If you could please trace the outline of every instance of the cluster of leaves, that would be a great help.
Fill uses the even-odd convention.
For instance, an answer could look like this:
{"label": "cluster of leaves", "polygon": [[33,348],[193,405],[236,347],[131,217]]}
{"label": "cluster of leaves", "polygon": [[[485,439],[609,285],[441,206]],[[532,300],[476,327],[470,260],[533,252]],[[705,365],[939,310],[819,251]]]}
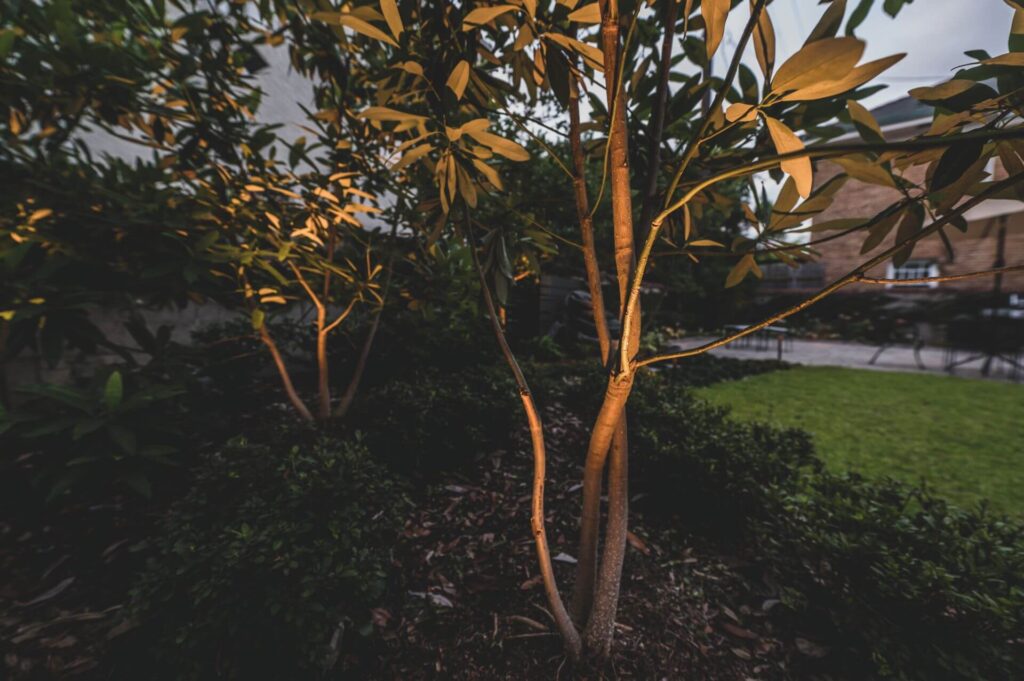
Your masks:
{"label": "cluster of leaves", "polygon": [[[9,410],[0,407],[0,431],[11,449],[5,453],[13,458],[4,465],[28,465],[37,484],[53,499],[69,491],[76,495],[126,488],[144,496],[150,496],[153,476],[172,463],[184,437],[178,428],[180,407],[174,399],[184,392],[183,388],[164,382],[154,382],[141,372],[115,370],[98,372],[90,384],[80,388],[47,384],[22,388],[26,401]],[[126,392],[126,375],[129,387]]]}
{"label": "cluster of leaves", "polygon": [[172,678],[319,678],[371,630],[371,608],[379,603],[389,579],[389,551],[398,530],[404,505],[402,488],[358,441],[333,440],[287,429],[278,444],[261,444],[238,437],[200,466],[191,491],[172,508],[152,544],[148,566],[133,592],[133,616],[140,624],[119,659],[118,669],[125,677]]}

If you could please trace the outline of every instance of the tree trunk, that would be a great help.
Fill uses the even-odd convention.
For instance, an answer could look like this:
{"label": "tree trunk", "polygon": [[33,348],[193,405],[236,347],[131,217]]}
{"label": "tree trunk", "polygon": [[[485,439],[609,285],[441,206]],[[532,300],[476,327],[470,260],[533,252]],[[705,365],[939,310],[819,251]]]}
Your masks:
{"label": "tree trunk", "polygon": [[275,342],[269,333],[264,322],[259,329],[260,339],[267,347],[270,352],[280,376],[285,392],[291,403],[304,421],[314,422],[314,417],[295,389],[283,358]]}
{"label": "tree trunk", "polygon": [[466,235],[490,322],[501,351],[515,378],[529,425],[534,462],[531,513],[531,528],[547,601],[556,626],[563,640],[567,656],[572,661],[578,660],[582,650],[581,639],[561,598],[554,573],[545,528],[544,501],[544,487],[546,476],[546,451],[541,418],[524,375],[508,343],[476,251],[468,208],[466,208]]}
{"label": "tree trunk", "polygon": [[334,416],[338,418],[344,418],[351,406],[357,393],[361,378],[364,373],[381,318],[383,309],[383,304],[376,313],[367,334],[351,378],[334,412]]}

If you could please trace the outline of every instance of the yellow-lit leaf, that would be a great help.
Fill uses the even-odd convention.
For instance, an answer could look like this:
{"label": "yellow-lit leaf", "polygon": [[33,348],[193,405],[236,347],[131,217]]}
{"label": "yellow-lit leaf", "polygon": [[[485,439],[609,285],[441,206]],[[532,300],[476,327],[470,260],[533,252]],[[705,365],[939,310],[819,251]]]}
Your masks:
{"label": "yellow-lit leaf", "polygon": [[708,58],[710,60],[717,50],[723,38],[728,14],[731,8],[731,0],[702,0],[701,11],[706,26],[706,34],[705,38]]}
{"label": "yellow-lit leaf", "polygon": [[401,159],[393,165],[391,169],[395,171],[401,170],[403,168],[428,154],[432,148],[430,144],[423,144],[412,149],[403,155]]}
{"label": "yellow-lit leaf", "polygon": [[466,60],[462,60],[455,66],[446,83],[447,87],[455,94],[457,100],[461,100],[466,87],[469,81],[470,73],[470,65]]}
{"label": "yellow-lit leaf", "polygon": [[[809,196],[812,188],[813,180],[813,172],[811,162],[808,157],[799,157],[781,162],[781,169],[793,177],[799,195],[804,198]],[[769,133],[776,149],[780,155],[803,150],[804,146],[800,139],[782,122],[770,117],[766,117]]]}
{"label": "yellow-lit leaf", "polygon": [[395,0],[380,0],[380,5],[381,11],[390,30],[393,36],[397,39],[399,38],[404,29],[403,23]]}
{"label": "yellow-lit leaf", "polygon": [[415,123],[426,121],[426,117],[399,111],[386,107],[368,107],[359,114],[359,116],[370,120],[393,121],[401,121],[405,122],[412,121]]}
{"label": "yellow-lit leaf", "polygon": [[570,21],[587,24],[595,24],[600,23],[601,19],[599,3],[593,2],[576,9],[568,15]]}
{"label": "yellow-lit leaf", "polygon": [[[765,79],[770,80],[775,62],[775,34],[773,25],[769,15],[767,7],[763,7],[753,34],[755,55]],[[750,0],[750,5],[753,10],[755,0]]]}
{"label": "yellow-lit leaf", "polygon": [[911,89],[908,93],[916,99],[923,101],[942,101],[956,96],[962,94],[976,85],[975,81],[964,79],[954,79],[933,87],[923,87]]}
{"label": "yellow-lit leaf", "polygon": [[603,53],[597,48],[575,39],[556,33],[544,33],[543,37],[570,51],[578,53],[587,60],[588,64],[596,70],[602,70],[603,66]]}
{"label": "yellow-lit leaf", "polygon": [[515,142],[481,130],[465,130],[465,132],[482,144],[493,150],[494,152],[514,161],[525,161],[529,160],[529,154],[525,148]]}
{"label": "yellow-lit leaf", "polygon": [[498,173],[497,170],[478,159],[472,159],[473,166],[484,175],[488,182],[498,190],[503,190],[503,186]]}
{"label": "yellow-lit leaf", "polygon": [[831,81],[820,81],[794,91],[782,97],[782,101],[808,101],[830,97],[844,93],[872,80],[876,76],[904,58],[907,54],[901,53],[870,62],[852,69],[839,79]]}
{"label": "yellow-lit leaf", "polygon": [[463,21],[462,30],[466,31],[471,30],[489,22],[502,15],[511,11],[515,11],[517,7],[510,5],[496,5],[496,6],[476,8],[467,14]]}
{"label": "yellow-lit leaf", "polygon": [[725,287],[730,288],[735,286],[742,282],[748,273],[757,266],[752,255],[748,253],[741,258],[731,270],[726,278]]}
{"label": "yellow-lit leaf", "polygon": [[1024,67],[1024,52],[1011,52],[988,59],[985,60],[981,63],[988,65],[1005,66]]}
{"label": "yellow-lit leaf", "polygon": [[725,114],[726,119],[731,122],[739,121],[746,122],[750,122],[756,120],[757,114],[757,106],[745,103],[733,103],[726,109]]}
{"label": "yellow-lit leaf", "polygon": [[391,45],[397,47],[398,43],[393,38],[363,19],[351,14],[344,14],[336,12],[316,12],[312,14],[312,18],[328,23],[332,23],[347,27],[359,33],[371,38]]}
{"label": "yellow-lit leaf", "polygon": [[853,69],[863,54],[866,43],[854,38],[842,37],[821,40],[807,44],[780,66],[771,83],[772,92],[780,94],[808,87],[824,82],[833,82],[841,79]]}

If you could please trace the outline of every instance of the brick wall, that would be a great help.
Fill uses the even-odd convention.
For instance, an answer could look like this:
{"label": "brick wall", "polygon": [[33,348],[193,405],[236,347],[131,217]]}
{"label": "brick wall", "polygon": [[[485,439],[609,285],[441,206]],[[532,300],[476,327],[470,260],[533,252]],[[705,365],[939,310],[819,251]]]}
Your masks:
{"label": "brick wall", "polygon": [[[990,269],[995,267],[999,240],[1003,239],[1004,265],[1024,265],[1024,204],[1016,203],[1006,206],[1019,212],[993,217],[985,216],[969,221],[966,234],[950,226],[945,230],[953,246],[952,260],[939,236],[935,235],[918,242],[911,257],[915,260],[928,260],[937,263],[940,275],[957,274]],[[902,198],[897,190],[863,183],[850,179],[838,193],[832,206],[814,220],[818,222],[839,218],[870,217]],[[817,246],[826,281],[837,279],[856,267],[869,257],[859,252],[867,233],[858,232]],[[993,290],[994,277],[983,277],[956,282],[943,283],[933,290],[906,286],[906,292],[941,291],[976,292]],[[1024,271],[1003,276],[1001,287],[1004,292],[1024,292]],[[839,173],[839,166],[823,161],[816,166],[816,185]],[[894,243],[896,229],[872,252],[877,254]],[[923,179],[925,168],[919,167],[908,173],[907,178],[917,183]],[[869,272],[870,276],[887,277],[887,265],[883,263]],[[848,287],[847,291],[864,291],[878,286],[859,284]],[[1006,176],[998,163],[994,173],[998,180]],[[814,235],[818,238],[829,235],[825,232]],[[892,287],[889,292],[899,291],[901,287]],[[977,210],[986,209],[983,203]]]}

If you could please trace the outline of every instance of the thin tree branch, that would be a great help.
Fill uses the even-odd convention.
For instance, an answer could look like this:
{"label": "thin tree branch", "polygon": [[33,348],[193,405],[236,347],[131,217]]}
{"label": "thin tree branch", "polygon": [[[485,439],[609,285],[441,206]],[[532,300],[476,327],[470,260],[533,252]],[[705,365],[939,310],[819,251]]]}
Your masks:
{"label": "thin tree branch", "polygon": [[581,639],[567,611],[559,593],[551,559],[545,528],[544,501],[544,488],[546,477],[546,452],[541,418],[524,375],[509,345],[499,319],[493,299],[477,254],[468,207],[464,207],[466,236],[492,328],[503,355],[514,376],[528,421],[534,458],[531,525],[539,565],[549,606],[557,628],[562,636],[568,657],[574,661],[579,659],[582,651]]}
{"label": "thin tree branch", "polygon": [[[1013,128],[993,131],[987,130],[955,135],[929,137],[878,144],[862,143],[815,146],[753,162],[749,164],[724,171],[696,183],[677,201],[662,211],[652,222],[651,228],[641,253],[633,279],[625,312],[623,316],[622,337],[626,338],[631,326],[639,327],[639,321],[632,319],[635,315],[634,310],[638,304],[640,286],[655,242],[665,221],[671,214],[685,205],[703,190],[722,181],[772,168],[784,161],[799,158],[831,158],[858,153],[880,153],[902,151],[916,151],[946,147],[964,141],[990,141],[1008,139],[1019,139],[1024,137],[1024,126],[1017,126]],[[992,186],[967,203],[977,206],[977,199],[982,196],[989,196],[993,186],[1012,186],[1004,181]],[[623,367],[627,367],[627,343],[623,342],[620,349]],[[947,220],[942,223],[933,223],[927,230],[934,231],[936,224],[944,224]]]}
{"label": "thin tree branch", "polygon": [[878,278],[862,276],[856,279],[856,283],[886,285],[921,284],[940,283],[958,281],[988,276],[992,276],[1019,271],[1024,271],[1024,265],[1003,267],[982,271],[951,275],[902,279],[888,278]]}
{"label": "thin tree branch", "polygon": [[[659,77],[648,135],[649,140],[647,177],[645,184],[646,188],[642,206],[640,225],[641,229],[646,231],[653,214],[657,192],[657,184],[667,99],[673,47],[675,35],[674,31],[677,13],[677,0],[665,0],[665,31],[662,44],[658,72]],[[645,232],[639,235],[641,242],[647,237]]]}
{"label": "thin tree branch", "polygon": [[711,124],[712,118],[711,112],[719,110],[738,70],[748,42],[758,22],[767,0],[757,0],[738,43],[734,55],[721,86],[715,97],[696,134],[691,137],[681,160],[666,192],[664,205],[668,207],[686,169],[696,154]]}
{"label": "thin tree branch", "polygon": [[638,361],[635,365],[637,369],[659,362],[699,355],[728,344],[738,339],[756,332],[801,311],[846,286],[860,281],[866,271],[883,262],[904,247],[912,243],[919,241],[986,200],[993,195],[1024,180],[1024,174],[1019,174],[989,186],[986,190],[960,205],[956,210],[912,236],[886,250],[856,268],[846,275],[828,285],[812,296],[785,310],[770,316],[758,323],[724,337],[697,347],[682,351],[653,357]]}

